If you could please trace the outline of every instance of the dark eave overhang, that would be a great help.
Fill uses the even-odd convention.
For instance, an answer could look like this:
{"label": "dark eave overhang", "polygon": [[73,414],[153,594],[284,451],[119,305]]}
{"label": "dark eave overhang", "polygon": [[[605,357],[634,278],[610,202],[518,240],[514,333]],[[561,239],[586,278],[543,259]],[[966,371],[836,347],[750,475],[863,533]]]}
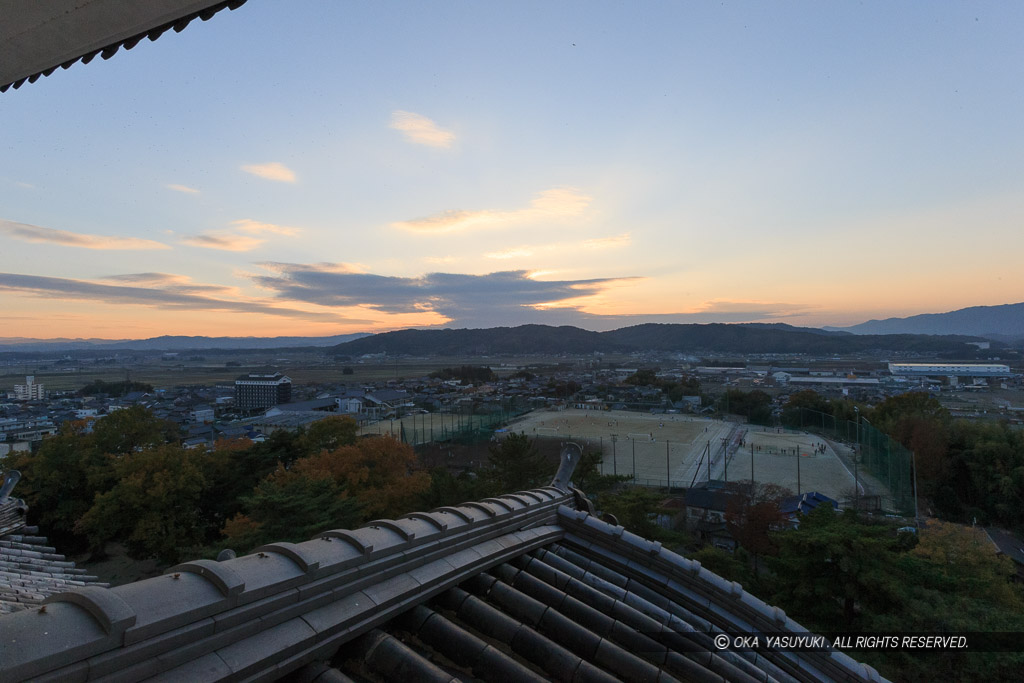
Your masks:
{"label": "dark eave overhang", "polygon": [[26,82],[33,83],[42,76],[48,76],[59,67],[66,69],[77,62],[88,63],[98,55],[105,59],[112,57],[120,48],[131,49],[144,38],[155,40],[168,30],[181,31],[196,18],[207,20],[223,9],[236,9],[247,0],[148,0],[141,2],[130,0],[0,0],[0,92],[5,92],[11,87],[17,89]]}

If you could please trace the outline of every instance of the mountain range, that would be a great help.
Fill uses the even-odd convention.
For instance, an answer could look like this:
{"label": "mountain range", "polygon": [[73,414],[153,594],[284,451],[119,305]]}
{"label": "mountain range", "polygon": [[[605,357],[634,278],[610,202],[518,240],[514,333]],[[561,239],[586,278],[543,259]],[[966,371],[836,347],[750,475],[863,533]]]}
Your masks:
{"label": "mountain range", "polygon": [[978,338],[958,336],[898,335],[858,335],[777,324],[645,324],[604,332],[593,332],[574,327],[554,327],[542,325],[528,325],[482,329],[409,329],[377,334],[337,345],[330,353],[340,356],[354,357],[370,354],[425,356],[454,356],[613,353],[648,351],[695,353],[708,352],[745,354],[758,353],[791,353],[832,354],[866,352],[905,352],[968,357],[978,349],[967,343]]}
{"label": "mountain range", "polygon": [[882,320],[872,320],[849,327],[827,327],[826,330],[845,331],[857,334],[877,335],[882,334],[972,335],[1000,341],[1011,341],[1024,339],[1024,303],[991,306],[976,306],[944,313],[916,315],[904,318],[890,318]]}
{"label": "mountain range", "polygon": [[914,351],[924,353],[963,353],[968,340],[987,339],[1024,348],[1024,303],[993,306],[977,306],[944,313],[869,321],[849,327],[804,328],[780,323],[692,324],[645,324],[604,332],[595,332],[568,326],[527,325],[485,329],[407,329],[378,334],[360,333],[322,337],[237,337],[163,336],[140,340],[0,338],[0,352],[115,351],[180,351],[224,349],[252,350],[309,347],[329,348],[336,355],[384,353],[391,355],[422,355],[548,354],[640,351],[714,351],[734,353],[836,353],[866,351]]}
{"label": "mountain range", "polygon": [[321,337],[216,337],[194,336],[162,336],[141,340],[63,339],[0,338],[0,351],[59,351],[82,350],[140,350],[179,351],[217,349],[236,349],[245,350],[302,347],[327,347],[369,335],[369,332]]}

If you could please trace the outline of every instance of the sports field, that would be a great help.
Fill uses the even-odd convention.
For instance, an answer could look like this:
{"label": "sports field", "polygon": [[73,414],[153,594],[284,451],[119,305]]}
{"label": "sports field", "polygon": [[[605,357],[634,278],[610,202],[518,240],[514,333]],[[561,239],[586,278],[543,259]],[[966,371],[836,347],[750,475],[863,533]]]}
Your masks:
{"label": "sports field", "polygon": [[569,409],[560,411],[534,411],[508,426],[509,430],[537,437],[573,441],[590,450],[603,452],[602,473],[631,475],[641,485],[664,487],[669,480],[673,487],[687,487],[708,479],[751,480],[751,460],[753,456],[755,481],[778,484],[797,492],[818,491],[837,500],[843,499],[853,490],[854,480],[828,444],[818,436],[809,433],[776,430],[684,415],[655,415],[622,411],[598,411]]}

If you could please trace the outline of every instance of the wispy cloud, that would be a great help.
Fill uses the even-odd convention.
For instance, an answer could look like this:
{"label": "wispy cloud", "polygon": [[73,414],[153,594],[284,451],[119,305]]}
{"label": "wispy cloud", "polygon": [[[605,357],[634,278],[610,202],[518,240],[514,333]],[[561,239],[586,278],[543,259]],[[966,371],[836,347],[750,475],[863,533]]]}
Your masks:
{"label": "wispy cloud", "polygon": [[288,236],[294,236],[301,231],[297,228],[258,221],[246,218],[233,221],[230,224],[240,231],[249,234],[274,234]]}
{"label": "wispy cloud", "polygon": [[15,184],[17,186],[26,189],[35,189],[35,185],[27,182],[20,181],[16,181]]}
{"label": "wispy cloud", "polygon": [[170,249],[168,245],[155,241],[137,238],[83,234],[9,221],[0,219],[0,232],[14,238],[30,242],[55,244],[63,246],[103,250],[147,250]]}
{"label": "wispy cloud", "polygon": [[578,242],[557,242],[535,245],[521,245],[485,253],[484,257],[489,259],[502,260],[530,257],[540,254],[556,252],[571,253],[579,249],[596,250],[616,249],[626,247],[631,244],[631,237],[628,232],[623,234],[600,238],[595,238]]}
{"label": "wispy cloud", "polygon": [[187,276],[155,272],[119,274],[102,277],[101,280],[119,284],[123,283],[161,289],[172,292],[185,293],[199,293],[238,294],[238,288],[221,285],[197,283]]}
{"label": "wispy cloud", "polygon": [[198,247],[237,252],[250,251],[262,246],[267,240],[259,236],[266,235],[295,236],[301,231],[297,228],[258,221],[246,218],[229,222],[234,231],[228,230],[215,231],[197,235],[185,236],[181,238],[182,243]]}
{"label": "wispy cloud", "polygon": [[181,241],[187,245],[220,250],[240,252],[253,250],[264,244],[266,240],[244,235],[222,233],[220,234],[205,234],[183,237]]}
{"label": "wispy cloud", "polygon": [[[163,310],[201,310],[259,314],[321,322],[369,322],[352,320],[331,312],[309,311],[258,300],[231,299],[192,293],[205,287],[188,281],[186,288],[194,291],[182,291],[180,276],[157,273],[144,273],[121,276],[109,276],[106,280],[115,280],[119,277],[132,284],[111,284],[87,280],[4,273],[0,273],[0,291],[11,291],[49,299],[89,301],[114,305],[127,304],[140,305]],[[214,290],[221,289],[213,285]]]}
{"label": "wispy cloud", "polygon": [[586,249],[595,250],[613,249],[627,246],[631,244],[631,237],[630,233],[623,233],[618,235],[601,238],[596,238],[584,241],[581,246]]}
{"label": "wispy cloud", "polygon": [[244,165],[240,168],[246,172],[268,180],[291,183],[295,183],[297,180],[296,174],[290,169],[280,162],[267,162],[269,163]]}
{"label": "wispy cloud", "polygon": [[555,188],[538,193],[526,208],[511,210],[448,210],[426,217],[393,223],[393,227],[414,232],[430,234],[499,227],[503,225],[542,220],[558,220],[575,217],[584,213],[592,201],[591,197],[574,188]]}
{"label": "wispy cloud", "polygon": [[455,142],[455,134],[439,127],[433,120],[416,113],[398,110],[392,113],[390,127],[400,131],[405,137],[407,141],[417,144],[441,148],[449,148]]}
{"label": "wispy cloud", "polygon": [[201,190],[183,185],[177,184],[167,184],[165,187],[168,189],[178,192],[192,194],[199,194]]}

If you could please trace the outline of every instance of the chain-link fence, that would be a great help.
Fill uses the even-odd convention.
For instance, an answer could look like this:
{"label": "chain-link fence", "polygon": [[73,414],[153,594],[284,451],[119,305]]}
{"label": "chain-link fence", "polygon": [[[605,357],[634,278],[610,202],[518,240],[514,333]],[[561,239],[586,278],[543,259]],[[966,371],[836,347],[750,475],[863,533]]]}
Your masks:
{"label": "chain-link fence", "polygon": [[[713,472],[712,479],[721,477],[723,453],[728,444],[709,441],[698,444],[656,438],[650,435],[627,435],[612,437],[590,437],[578,436],[567,433],[552,434],[537,434],[534,438],[539,441],[575,442],[586,451],[602,453],[602,458],[599,468],[601,475],[614,475],[630,477],[633,484],[648,487],[682,489],[692,486],[694,481],[707,481],[709,472]],[[695,448],[704,448],[701,455],[696,461],[690,457]],[[708,456],[709,449],[711,454],[710,463]]]}
{"label": "chain-link fence", "polygon": [[892,504],[886,506],[905,516],[915,516],[914,465],[912,452],[897,441],[875,428],[862,418],[859,422],[844,420],[837,420],[834,416],[801,407],[798,422],[795,415],[787,421],[787,426],[814,433],[848,444],[854,449],[854,466],[865,469],[888,490],[881,495]]}

